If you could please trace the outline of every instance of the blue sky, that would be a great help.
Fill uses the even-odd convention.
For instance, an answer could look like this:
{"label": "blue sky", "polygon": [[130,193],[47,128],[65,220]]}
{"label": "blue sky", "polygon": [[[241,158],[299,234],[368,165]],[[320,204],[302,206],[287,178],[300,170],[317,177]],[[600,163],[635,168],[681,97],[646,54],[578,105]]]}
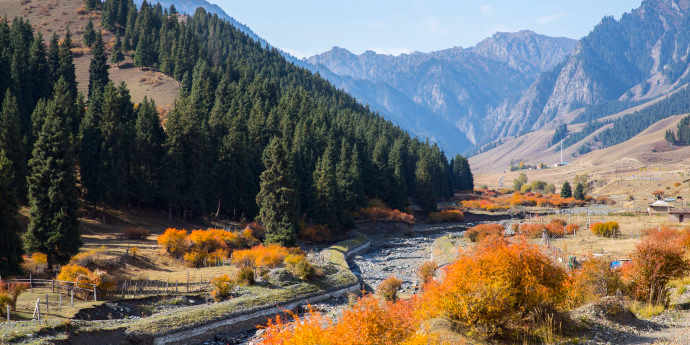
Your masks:
{"label": "blue sky", "polygon": [[329,50],[335,45],[359,54],[367,50],[394,55],[416,51],[427,52],[458,46],[469,47],[498,31],[515,31],[526,29],[550,36],[563,36],[577,39],[585,35],[606,15],[613,15],[618,19],[623,13],[640,6],[641,0],[534,0],[436,1],[404,0],[393,1],[371,0],[209,0],[219,5],[231,16],[250,27],[253,31],[273,45],[301,58]]}

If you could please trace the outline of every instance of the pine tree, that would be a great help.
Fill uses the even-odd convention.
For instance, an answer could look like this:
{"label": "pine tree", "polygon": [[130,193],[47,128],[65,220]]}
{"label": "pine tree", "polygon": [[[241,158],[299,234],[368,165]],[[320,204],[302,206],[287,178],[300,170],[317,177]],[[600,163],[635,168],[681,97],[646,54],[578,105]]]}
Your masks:
{"label": "pine tree", "polygon": [[585,200],[585,189],[583,184],[581,183],[577,183],[574,191],[573,196],[576,200]]}
{"label": "pine tree", "polygon": [[56,108],[55,100],[51,100],[48,105],[48,111],[44,117],[43,125],[35,145],[29,165],[31,173],[28,179],[30,209],[29,214],[29,227],[26,236],[26,247],[29,252],[41,252],[46,254],[48,269],[52,270],[54,264],[67,262],[71,256],[77,253],[82,243],[79,237],[78,204],[75,170],[75,164],[70,139],[70,130],[65,121],[56,111],[50,111]]}
{"label": "pine tree", "polygon": [[49,83],[48,87],[50,92],[52,89],[53,84],[59,80],[60,68],[60,59],[59,36],[55,32],[50,41],[48,50],[47,55],[47,61],[49,77]]}
{"label": "pine tree", "polygon": [[124,61],[124,55],[122,51],[123,49],[121,38],[119,34],[119,32],[116,36],[116,40],[112,50],[110,62],[118,65],[118,68],[121,62]]}
{"label": "pine tree", "polygon": [[76,97],[77,93],[77,87],[75,69],[73,62],[73,55],[71,49],[72,42],[71,39],[71,34],[69,26],[66,31],[64,39],[59,49],[59,66],[56,81],[63,77],[67,85],[68,89],[73,97]]}
{"label": "pine tree", "polygon": [[561,197],[566,198],[568,198],[572,197],[572,192],[571,187],[568,181],[565,181],[562,186],[561,189],[560,193]]}
{"label": "pine tree", "polygon": [[96,39],[96,33],[94,30],[94,26],[92,21],[89,17],[89,19],[87,23],[84,28],[83,39],[83,43],[90,48],[95,41]]}
{"label": "pine tree", "polygon": [[339,207],[338,203],[336,177],[333,162],[331,157],[332,153],[330,145],[321,157],[317,160],[316,168],[313,174],[313,183],[315,202],[314,221],[320,224],[325,224],[332,230],[338,230],[339,224],[337,214]]}
{"label": "pine tree", "polygon": [[297,196],[292,169],[288,161],[286,151],[280,139],[274,137],[265,149],[262,160],[265,168],[260,177],[260,190],[256,197],[257,203],[260,207],[259,218],[267,229],[265,243],[277,243],[291,247],[295,242],[298,217]]}
{"label": "pine tree", "polygon": [[79,135],[80,146],[79,155],[80,177],[85,199],[90,202],[95,210],[95,205],[102,200],[102,188],[100,184],[99,171],[101,146],[103,142],[100,127],[103,91],[96,90],[89,99],[86,113],[84,118],[81,123]]}
{"label": "pine tree", "polygon": [[126,122],[120,109],[118,95],[117,91],[110,81],[105,87],[103,91],[103,101],[101,113],[100,129],[101,135],[101,143],[98,178],[102,193],[102,201],[107,205],[111,205],[124,202],[127,196],[127,185],[128,167],[127,167]]}
{"label": "pine tree", "polygon": [[0,276],[5,277],[11,275],[21,273],[20,265],[22,261],[22,241],[20,235],[21,227],[17,219],[19,208],[15,187],[15,177],[13,173],[12,163],[6,156],[4,151],[0,148],[0,196],[0,236],[1,239],[0,244]]}
{"label": "pine tree", "polygon": [[452,166],[453,174],[456,180],[457,185],[453,187],[459,190],[474,190],[474,185],[473,176],[470,168],[469,161],[464,157],[460,155],[456,155],[456,157],[452,161]]}
{"label": "pine tree", "polygon": [[84,3],[87,9],[89,10],[93,10],[97,9],[97,8],[100,3],[100,1],[98,0],[84,0]]}
{"label": "pine tree", "polygon": [[407,163],[407,150],[405,146],[405,142],[403,138],[397,138],[394,142],[389,153],[388,165],[391,175],[391,187],[389,193],[390,207],[401,210],[407,207],[407,186],[405,172],[405,167]]}
{"label": "pine tree", "polygon": [[104,49],[105,49],[102,36],[99,31],[95,36],[92,49],[93,56],[91,60],[89,71],[89,83],[88,96],[90,97],[95,88],[103,89],[109,80],[107,58]]}
{"label": "pine tree", "polygon": [[27,192],[25,183],[27,171],[26,164],[25,143],[22,134],[24,131],[21,127],[19,116],[20,116],[16,99],[8,88],[5,95],[2,106],[2,112],[0,112],[0,151],[4,151],[11,164],[12,174],[16,182],[17,187],[16,191],[20,201],[25,202]]}
{"label": "pine tree", "polygon": [[[42,34],[39,32],[36,36],[32,44],[30,54],[31,84],[32,95],[31,106],[32,109],[40,98],[48,98],[52,89],[52,80],[46,78],[50,75],[48,65],[46,52]],[[29,115],[31,109],[26,109],[25,111],[27,120],[24,125],[23,132],[25,136],[30,130],[30,119]]]}
{"label": "pine tree", "polygon": [[417,203],[421,208],[423,212],[427,214],[430,212],[436,211],[438,197],[435,192],[435,188],[433,184],[432,172],[433,170],[432,163],[428,155],[422,155],[417,163],[417,167],[415,171],[416,177],[416,194],[415,199]]}
{"label": "pine tree", "polygon": [[133,162],[132,166],[135,191],[133,196],[139,200],[149,203],[154,201],[157,197],[156,192],[159,186],[163,154],[163,146],[165,139],[165,133],[160,123],[157,112],[155,102],[145,97],[137,110],[137,118],[135,126],[135,149],[133,153]]}

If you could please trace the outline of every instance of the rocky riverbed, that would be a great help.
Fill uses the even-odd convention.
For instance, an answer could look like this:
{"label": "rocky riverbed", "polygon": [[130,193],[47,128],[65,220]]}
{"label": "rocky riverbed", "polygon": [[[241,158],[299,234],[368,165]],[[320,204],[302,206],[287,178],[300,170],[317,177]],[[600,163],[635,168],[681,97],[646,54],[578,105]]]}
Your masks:
{"label": "rocky riverbed", "polygon": [[392,275],[403,281],[402,292],[413,293],[418,290],[417,268],[423,263],[430,260],[431,254],[431,245],[436,238],[452,233],[459,233],[466,229],[465,224],[445,224],[437,225],[419,224],[414,227],[415,237],[408,237],[401,234],[381,235],[370,235],[371,245],[369,251],[350,259],[351,270],[360,278],[367,290],[374,291],[381,281]]}

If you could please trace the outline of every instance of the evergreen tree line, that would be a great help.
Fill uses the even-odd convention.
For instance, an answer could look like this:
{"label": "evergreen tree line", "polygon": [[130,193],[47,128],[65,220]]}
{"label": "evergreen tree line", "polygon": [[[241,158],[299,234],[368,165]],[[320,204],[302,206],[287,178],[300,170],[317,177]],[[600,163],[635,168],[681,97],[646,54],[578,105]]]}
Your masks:
{"label": "evergreen tree line", "polygon": [[[68,30],[61,43],[57,35],[53,35],[47,48],[41,34],[35,33],[28,22],[18,17],[11,22],[0,19],[0,95],[1,99],[0,120],[0,214],[0,275],[19,273],[23,250],[44,252],[47,256],[48,266],[68,260],[80,247],[77,216],[79,203],[76,173],[76,152],[79,127],[83,117],[84,99],[77,91],[75,71],[71,49],[71,36]],[[25,249],[22,243],[21,228],[16,218],[20,204],[30,205],[28,231],[24,237]]]}
{"label": "evergreen tree line", "polygon": [[690,145],[690,115],[682,118],[677,126],[677,131],[675,132],[671,129],[667,130],[665,134],[665,139],[672,144],[680,143],[686,145]]}

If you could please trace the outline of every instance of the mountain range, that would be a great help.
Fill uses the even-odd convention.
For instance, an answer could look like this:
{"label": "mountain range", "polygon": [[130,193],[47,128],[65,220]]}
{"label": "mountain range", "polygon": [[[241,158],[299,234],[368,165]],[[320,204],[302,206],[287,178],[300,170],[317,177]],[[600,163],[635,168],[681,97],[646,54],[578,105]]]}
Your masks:
{"label": "mountain range", "polygon": [[[297,65],[317,73],[412,134],[435,141],[449,154],[477,152],[483,145],[486,150],[505,139],[542,129],[553,129],[564,123],[590,122],[641,103],[666,95],[686,84],[688,80],[688,56],[690,52],[690,20],[687,15],[690,4],[689,0],[644,0],[639,7],[619,18],[605,17],[589,34],[578,41],[569,38],[544,36],[527,30],[511,33],[499,32],[469,48],[456,47],[428,53],[417,52],[395,56],[380,54],[370,51],[357,55],[338,47],[300,61],[284,52],[287,59]],[[164,6],[175,5],[179,11],[191,13],[198,5],[227,19],[251,37],[265,45],[269,43],[214,5],[202,0],[162,0]],[[586,117],[578,117],[576,110],[585,108]]]}
{"label": "mountain range", "polygon": [[330,51],[311,57],[306,60],[313,68],[338,87],[344,89],[385,115],[409,120],[400,124],[416,135],[430,137],[451,153],[466,151],[470,146],[485,142],[491,135],[482,124],[489,109],[498,107],[507,98],[518,94],[529,87],[541,73],[549,70],[564,60],[575,46],[577,41],[566,38],[555,38],[537,34],[530,31],[521,31],[516,33],[498,33],[469,48],[456,47],[435,52],[404,54],[397,56],[378,54],[371,51],[356,55],[342,48],[335,47]]}

